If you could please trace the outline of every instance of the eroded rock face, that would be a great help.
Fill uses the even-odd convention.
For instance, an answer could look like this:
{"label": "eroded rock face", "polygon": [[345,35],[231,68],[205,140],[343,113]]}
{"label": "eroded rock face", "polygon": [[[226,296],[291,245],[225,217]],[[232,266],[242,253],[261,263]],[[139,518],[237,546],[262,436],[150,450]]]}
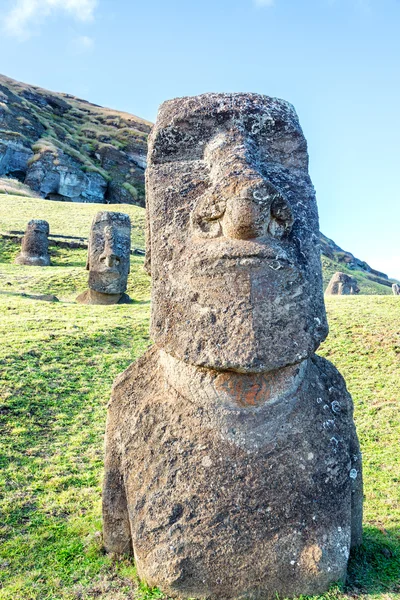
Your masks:
{"label": "eroded rock face", "polygon": [[51,152],[44,152],[39,159],[32,163],[28,168],[25,183],[44,197],[49,199],[79,202],[104,203],[107,186],[107,182],[98,172],[83,172],[80,167],[79,163],[62,152],[59,152],[56,160]]}
{"label": "eroded rock face", "polygon": [[340,272],[336,272],[332,277],[327,288],[325,292],[326,295],[351,295],[358,294],[360,290],[357,284],[357,280],[354,278],[344,273]]}
{"label": "eroded rock face", "polygon": [[139,576],[174,597],[231,600],[262,600],[323,592],[334,582],[345,578],[350,546],[360,544],[362,507],[361,457],[353,420],[352,400],[337,369],[313,352],[327,333],[318,245],[318,221],[314,192],[308,175],[306,143],[293,108],[284,101],[253,94],[210,94],[170,101],[162,105],[150,142],[147,178],[148,218],[148,266],[153,277],[152,332],[156,345],[118,377],[114,385],[107,419],[105,476],[103,494],[104,540],[108,552],[133,552]]}
{"label": "eroded rock face", "polygon": [[400,295],[400,286],[398,284],[394,284],[393,283],[392,288],[393,295]]}
{"label": "eroded rock face", "polygon": [[21,264],[35,266],[50,266],[50,258],[48,248],[49,225],[47,221],[38,219],[33,219],[28,223],[21,245],[21,251],[14,261],[18,264]]}
{"label": "eroded rock face", "polygon": [[88,256],[86,268],[89,272],[89,289],[78,296],[77,301],[84,304],[110,304],[125,303],[129,301],[129,297],[125,293],[127,286],[127,280],[130,269],[130,244],[131,226],[129,216],[123,213],[104,211],[97,213],[92,223],[88,247]]}

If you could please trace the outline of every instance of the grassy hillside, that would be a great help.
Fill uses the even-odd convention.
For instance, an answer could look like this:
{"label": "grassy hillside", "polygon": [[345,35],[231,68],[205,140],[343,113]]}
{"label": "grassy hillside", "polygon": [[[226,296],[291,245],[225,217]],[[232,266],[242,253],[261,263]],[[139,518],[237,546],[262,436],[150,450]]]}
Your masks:
{"label": "grassy hillside", "polygon": [[368,272],[361,270],[351,269],[344,265],[343,263],[337,262],[323,255],[322,254],[321,259],[323,274],[323,278],[324,290],[327,287],[332,276],[337,272],[343,272],[356,279],[362,295],[392,295],[391,287],[379,283],[368,277],[372,277]]}
{"label": "grassy hillside", "polygon": [[[30,185],[34,180],[29,174],[29,167],[38,162],[43,162],[45,170],[49,172],[61,163],[66,164],[73,173],[97,173],[109,184],[104,196],[114,202],[124,202],[144,205],[144,168],[147,146],[147,136],[151,127],[151,123],[134,115],[96,105],[69,94],[49,91],[36,86],[19,82],[0,74],[0,155],[2,144],[11,154],[14,150],[29,152],[30,156],[27,164],[22,164],[20,158],[15,158],[2,174],[14,176]],[[39,190],[40,185],[37,181],[33,189]]]}
{"label": "grassy hillside", "polygon": [[126,213],[130,216],[132,228],[132,246],[144,249],[145,210],[132,204],[104,205],[85,203],[71,203],[51,201],[13,195],[9,195],[0,199],[0,233],[12,230],[24,231],[28,221],[34,218],[48,220],[50,227],[50,235],[67,235],[87,238],[93,216],[99,211],[114,211]]}
{"label": "grassy hillside", "polygon": [[[143,257],[133,257],[128,292],[135,301],[132,305],[110,306],[84,306],[73,303],[75,296],[86,287],[87,275],[85,270],[86,250],[53,249],[53,267],[38,268],[12,264],[17,245],[0,241],[0,442],[0,600],[70,600],[74,599],[145,600],[164,597],[157,591],[138,584],[132,561],[103,554],[101,533],[101,484],[103,468],[103,439],[107,404],[113,378],[148,348],[149,280],[142,269]],[[363,453],[365,486],[364,543],[350,561],[348,585],[345,590],[333,589],[318,600],[349,600],[356,597],[365,600],[400,600],[400,423],[399,408],[400,352],[400,303],[398,297],[366,296],[327,298],[330,335],[320,350],[344,375],[355,403],[355,416]],[[53,232],[85,236],[97,206],[32,200],[22,204],[18,203],[0,207],[0,229],[21,229],[32,216],[48,218]],[[55,293],[62,301],[54,304],[32,300],[21,293]],[[133,219],[142,214],[135,206],[124,207]],[[144,241],[138,227],[136,238],[138,245]]]}

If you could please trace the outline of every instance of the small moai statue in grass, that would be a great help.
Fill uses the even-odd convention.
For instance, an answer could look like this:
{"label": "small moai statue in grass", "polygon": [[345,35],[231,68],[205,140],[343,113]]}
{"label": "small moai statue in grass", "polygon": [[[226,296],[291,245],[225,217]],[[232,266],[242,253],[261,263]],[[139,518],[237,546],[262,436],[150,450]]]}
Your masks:
{"label": "small moai statue in grass", "polygon": [[33,219],[28,222],[21,244],[21,251],[17,256],[15,260],[16,264],[35,266],[50,266],[49,246],[49,242],[48,238],[49,234],[49,224],[47,221],[40,219]]}
{"label": "small moai statue in grass", "polygon": [[400,295],[400,286],[396,283],[392,285],[392,291],[394,296]]}
{"label": "small moai statue in grass", "polygon": [[127,214],[116,212],[102,211],[97,213],[92,222],[88,246],[88,255],[86,268],[89,272],[88,289],[77,297],[78,302],[84,304],[91,304],[110,305],[128,303],[132,301],[125,292],[127,288],[127,281],[130,268],[131,226],[130,219]]}
{"label": "small moai statue in grass", "polygon": [[360,292],[356,279],[342,272],[336,272],[332,277],[325,292],[326,295],[354,295]]}
{"label": "small moai statue in grass", "polygon": [[314,353],[328,333],[322,287],[317,206],[308,170],[307,145],[293,107],[285,101],[256,94],[207,94],[196,97],[176,99],[163,103],[150,136],[146,177],[147,205],[147,264],[152,276],[151,336],[156,344],[115,380],[108,410],[103,498],[104,543],[107,551],[117,553],[132,552],[140,579],[174,597],[216,600],[262,600],[324,593],[333,582],[345,580],[350,548],[361,542],[362,498],[361,456],[353,419],[353,405],[343,378],[332,364]]}

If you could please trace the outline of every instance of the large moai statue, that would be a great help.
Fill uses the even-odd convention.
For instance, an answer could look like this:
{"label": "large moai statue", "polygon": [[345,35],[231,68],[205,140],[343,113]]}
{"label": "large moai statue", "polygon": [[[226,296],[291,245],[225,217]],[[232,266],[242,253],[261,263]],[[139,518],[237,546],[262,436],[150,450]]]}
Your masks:
{"label": "large moai statue", "polygon": [[332,277],[325,292],[326,295],[354,295],[360,292],[356,279],[342,272],[336,272]]}
{"label": "large moai statue", "polygon": [[129,303],[131,300],[125,292],[127,288],[127,281],[130,268],[131,226],[130,219],[127,214],[116,212],[103,211],[97,213],[93,220],[90,233],[86,268],[89,272],[88,290],[79,295],[76,300],[83,304],[96,304],[107,305]]}
{"label": "large moai statue", "polygon": [[51,265],[48,247],[49,245],[48,237],[49,233],[49,224],[47,221],[39,219],[34,219],[28,222],[21,244],[21,251],[16,257],[15,262],[18,264],[34,266],[47,266]]}
{"label": "large moai statue", "polygon": [[133,552],[139,577],[174,597],[228,600],[262,600],[323,592],[334,582],[345,579],[350,548],[360,543],[362,508],[361,456],[353,419],[353,405],[343,379],[334,366],[314,353],[328,332],[323,298],[316,199],[308,171],[307,145],[293,107],[285,101],[255,94],[209,94],[164,102],[149,140],[147,176],[148,264],[152,277],[151,335],[156,345],[115,380],[107,420],[103,505],[105,549],[113,553]]}
{"label": "large moai statue", "polygon": [[400,286],[397,284],[392,284],[392,291],[394,296],[400,295]]}

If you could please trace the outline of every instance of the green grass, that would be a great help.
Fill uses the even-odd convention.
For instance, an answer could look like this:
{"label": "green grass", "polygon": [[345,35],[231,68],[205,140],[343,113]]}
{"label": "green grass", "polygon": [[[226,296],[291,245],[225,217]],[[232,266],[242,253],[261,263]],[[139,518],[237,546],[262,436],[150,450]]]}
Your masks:
{"label": "green grass", "polygon": [[114,211],[126,213],[130,216],[132,228],[132,247],[144,248],[144,235],[145,213],[144,209],[134,205],[122,204],[115,205],[61,202],[9,195],[0,204],[0,232],[5,232],[11,230],[17,230],[24,231],[28,221],[34,218],[48,220],[50,227],[50,235],[60,234],[87,238],[94,215],[100,211]]}
{"label": "green grass", "polygon": [[[164,597],[159,591],[149,589],[137,581],[134,565],[128,558],[119,559],[103,554],[101,531],[101,484],[103,469],[103,441],[107,403],[113,379],[148,348],[149,296],[149,280],[142,270],[143,257],[133,257],[128,290],[134,304],[109,307],[79,305],[74,302],[75,296],[87,286],[86,251],[52,248],[53,267],[39,268],[12,264],[18,246],[0,240],[0,466],[0,600],[64,600],[68,599],[147,600]],[[365,485],[364,542],[351,558],[347,587],[343,590],[336,588],[318,598],[322,600],[349,600],[353,598],[388,600],[400,599],[400,422],[399,411],[400,351],[400,303],[397,297],[365,296],[326,298],[331,333],[319,352],[335,364],[344,376],[355,403],[355,417],[363,453]],[[51,225],[58,233],[80,235],[100,207],[38,201],[52,209],[46,213]],[[0,220],[16,223],[3,229],[19,229],[31,216],[47,218],[44,213],[29,215],[29,203],[0,209]],[[25,298],[21,293],[54,293],[62,301],[54,304]]]}

